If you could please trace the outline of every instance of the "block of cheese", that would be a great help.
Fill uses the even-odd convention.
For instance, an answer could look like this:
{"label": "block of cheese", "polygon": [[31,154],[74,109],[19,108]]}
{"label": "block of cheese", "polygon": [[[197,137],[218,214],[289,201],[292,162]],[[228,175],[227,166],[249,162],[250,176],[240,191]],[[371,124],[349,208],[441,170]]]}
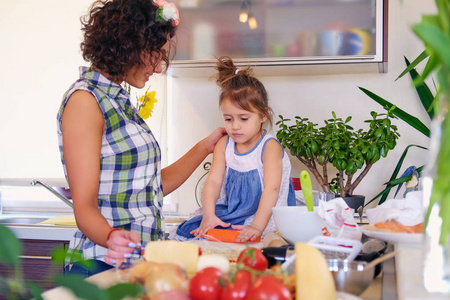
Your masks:
{"label": "block of cheese", "polygon": [[167,240],[165,241],[153,241],[148,243],[145,248],[144,253],[144,259],[149,262],[168,263],[175,263],[180,265],[185,269],[189,276],[193,276],[196,272],[197,268],[199,253],[199,247],[196,243]]}
{"label": "block of cheese", "polygon": [[336,300],[336,290],[334,280],[329,268],[328,263],[323,254],[317,249],[309,244],[300,242],[295,244],[295,255],[296,293],[296,300]]}

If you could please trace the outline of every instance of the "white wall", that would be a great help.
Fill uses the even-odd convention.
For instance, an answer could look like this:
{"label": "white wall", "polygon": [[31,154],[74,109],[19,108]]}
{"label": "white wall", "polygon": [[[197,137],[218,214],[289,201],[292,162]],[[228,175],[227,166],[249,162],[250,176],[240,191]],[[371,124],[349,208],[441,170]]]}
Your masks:
{"label": "white wall", "polygon": [[[410,29],[411,24],[419,21],[422,13],[434,11],[435,5],[433,0],[408,0],[404,1],[390,0],[389,5],[389,72],[384,74],[371,74],[299,76],[281,76],[260,78],[267,88],[275,117],[281,115],[292,118],[297,115],[308,118],[319,124],[323,124],[322,120],[331,116],[333,109],[340,117],[354,116],[350,124],[355,128],[366,128],[363,121],[370,118],[371,109],[382,113],[382,108],[357,88],[359,86],[369,89],[422,120],[425,124],[429,122],[425,113],[419,105],[419,100],[411,85],[409,77],[393,82],[405,67],[403,54],[411,60],[425,49]],[[199,140],[215,128],[223,124],[218,106],[218,89],[211,78],[193,78],[179,77],[169,79],[170,93],[171,118],[169,122],[173,135],[169,148],[171,157],[178,157]],[[370,199],[382,190],[382,184],[388,180],[401,154],[408,144],[417,144],[427,146],[428,139],[401,121],[396,121],[401,136],[395,149],[385,158],[374,165],[369,173],[356,190],[355,194],[363,194]],[[188,212],[198,207],[194,200],[195,186],[200,177],[206,172],[199,168],[185,185],[173,194],[173,199],[178,202],[180,211]],[[404,163],[404,168],[413,165],[420,166],[426,162],[426,152],[413,147]],[[298,177],[301,170],[306,169],[297,159],[291,157],[292,175]],[[320,188],[313,178],[314,189]],[[207,160],[212,161],[210,156]]]}
{"label": "white wall", "polygon": [[[64,178],[57,142],[56,127],[56,115],[64,93],[78,77],[78,66],[89,64],[81,58],[80,44],[82,36],[80,18],[88,9],[93,0],[45,0],[41,1],[29,0],[1,0],[0,5],[0,65],[2,69],[0,73],[1,100],[0,119],[0,178]],[[166,79],[162,76],[156,76],[150,81],[151,89],[157,91],[156,97],[158,101],[155,107],[153,115],[148,121],[159,141],[163,140],[162,149],[166,148],[165,139],[160,138],[167,135],[165,122],[166,108]],[[131,100],[135,103],[136,98],[132,93]],[[139,94],[143,94],[143,89]]]}
{"label": "white wall", "polygon": [[[24,178],[62,178],[63,174],[58,151],[56,133],[56,114],[63,94],[72,82],[78,78],[78,66],[87,64],[81,58],[79,47],[81,35],[79,18],[89,7],[91,0],[1,0],[0,5],[0,67],[1,106],[0,113],[0,179],[13,177]],[[411,59],[415,57],[423,50],[423,46],[410,30],[410,24],[419,21],[421,13],[434,11],[434,0],[399,0],[390,0],[389,7],[389,74],[377,74],[330,76],[267,77],[261,78],[268,90],[275,115],[281,114],[288,118],[297,115],[306,116],[319,123],[334,110],[340,117],[353,116],[352,125],[359,128],[371,110],[381,111],[379,106],[358,90],[357,85],[374,91],[427,123],[427,118],[419,106],[417,97],[407,77],[396,82],[393,81],[404,68],[403,55]],[[160,141],[169,138],[169,159],[173,161],[184,153],[200,139],[222,123],[218,107],[218,90],[213,81],[206,78],[170,78],[168,84],[169,102],[165,102],[165,79],[160,77],[151,83],[152,89],[156,89],[159,102],[155,105],[155,115],[148,121]],[[398,125],[402,136],[396,149],[373,167],[368,176],[356,191],[369,197],[375,195],[387,179],[405,146],[412,143],[426,145],[428,140],[399,121]],[[200,167],[183,187],[173,194],[172,200],[179,203],[180,212],[187,213],[196,208],[194,193],[195,185],[204,172]],[[424,151],[413,149],[405,162],[405,167],[413,164],[420,165],[425,162]],[[292,158],[293,169],[292,176],[298,175],[304,167]],[[168,108],[169,133],[166,132],[164,114]],[[163,151],[167,148],[163,142]]]}

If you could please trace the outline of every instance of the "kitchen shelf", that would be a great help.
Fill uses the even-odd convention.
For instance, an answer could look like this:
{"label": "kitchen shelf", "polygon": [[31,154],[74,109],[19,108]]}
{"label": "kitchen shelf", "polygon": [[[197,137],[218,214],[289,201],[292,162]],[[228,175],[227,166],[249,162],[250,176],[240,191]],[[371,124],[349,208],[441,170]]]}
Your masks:
{"label": "kitchen shelf", "polygon": [[251,31],[247,23],[239,23],[238,18],[243,1],[229,0],[213,1],[189,0],[179,1],[181,22],[177,32],[175,57],[169,70],[170,76],[209,76],[214,74],[215,56],[228,55],[240,66],[253,65],[257,74],[268,75],[301,75],[363,73],[387,73],[387,16],[388,0],[320,0],[316,1],[306,0],[269,0],[251,1],[250,13],[257,17],[258,27]]}

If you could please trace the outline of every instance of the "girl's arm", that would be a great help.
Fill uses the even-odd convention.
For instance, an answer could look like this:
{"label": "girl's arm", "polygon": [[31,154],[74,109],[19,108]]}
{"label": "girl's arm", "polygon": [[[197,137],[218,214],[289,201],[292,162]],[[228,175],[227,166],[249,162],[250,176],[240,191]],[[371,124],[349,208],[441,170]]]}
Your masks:
{"label": "girl's arm", "polygon": [[276,205],[278,198],[282,179],[283,167],[282,159],[283,155],[283,150],[280,145],[276,140],[271,139],[266,143],[262,157],[264,172],[264,178],[263,180],[264,188],[261,196],[259,205],[253,221],[250,226],[236,226],[236,229],[242,229],[237,239],[243,242],[254,239],[261,236],[269,221],[272,214],[272,208]]}
{"label": "girl's arm", "polygon": [[184,183],[206,157],[208,155],[214,151],[216,143],[226,134],[225,128],[218,128],[209,135],[209,136],[199,142],[183,156],[175,162],[162,170],[161,173],[163,188],[164,197],[177,189],[180,185]]}
{"label": "girl's arm", "polygon": [[119,238],[120,234],[116,231],[112,233],[107,246],[107,237],[111,229],[111,227],[101,213],[98,207],[98,196],[100,172],[100,161],[102,140],[102,136],[105,128],[103,115],[95,99],[91,93],[79,90],[73,93],[66,106],[62,118],[62,123],[63,153],[65,161],[69,184],[72,195],[74,213],[78,228],[92,241],[100,246],[114,248],[118,255],[122,257],[125,252],[132,252],[133,249],[126,247],[130,241],[139,242],[139,236],[135,233],[131,233],[125,238]]}
{"label": "girl's arm", "polygon": [[214,150],[212,165],[204,186],[202,197],[202,212],[203,218],[199,227],[190,233],[196,236],[201,236],[207,232],[211,228],[213,228],[219,225],[225,227],[231,226],[229,225],[231,224],[222,222],[215,214],[215,205],[220,196],[220,192],[226,169],[225,152],[227,136],[223,136],[218,142]]}

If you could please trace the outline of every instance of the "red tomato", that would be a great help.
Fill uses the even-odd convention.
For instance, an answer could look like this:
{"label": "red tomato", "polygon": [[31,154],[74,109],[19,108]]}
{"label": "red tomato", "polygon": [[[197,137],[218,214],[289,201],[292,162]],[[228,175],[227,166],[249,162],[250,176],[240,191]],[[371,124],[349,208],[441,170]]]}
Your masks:
{"label": "red tomato", "polygon": [[246,270],[241,270],[236,273],[234,281],[225,287],[221,295],[221,300],[229,300],[246,299],[247,293],[252,284],[252,275],[250,271]]}
{"label": "red tomato", "polygon": [[255,283],[249,290],[247,294],[247,300],[292,300],[292,296],[286,286],[278,279],[270,275],[266,275],[259,278]]}
{"label": "red tomato", "polygon": [[238,268],[240,264],[253,270],[260,271],[260,272],[265,271],[268,267],[268,261],[267,259],[262,253],[259,249],[252,247],[248,247],[242,251],[241,252],[238,257],[237,262],[238,266]]}
{"label": "red tomato", "polygon": [[221,278],[225,274],[217,268],[213,267],[207,267],[197,272],[195,276],[191,280],[189,286],[189,293],[192,299],[193,300],[215,300],[219,299],[223,289],[220,282]]}

